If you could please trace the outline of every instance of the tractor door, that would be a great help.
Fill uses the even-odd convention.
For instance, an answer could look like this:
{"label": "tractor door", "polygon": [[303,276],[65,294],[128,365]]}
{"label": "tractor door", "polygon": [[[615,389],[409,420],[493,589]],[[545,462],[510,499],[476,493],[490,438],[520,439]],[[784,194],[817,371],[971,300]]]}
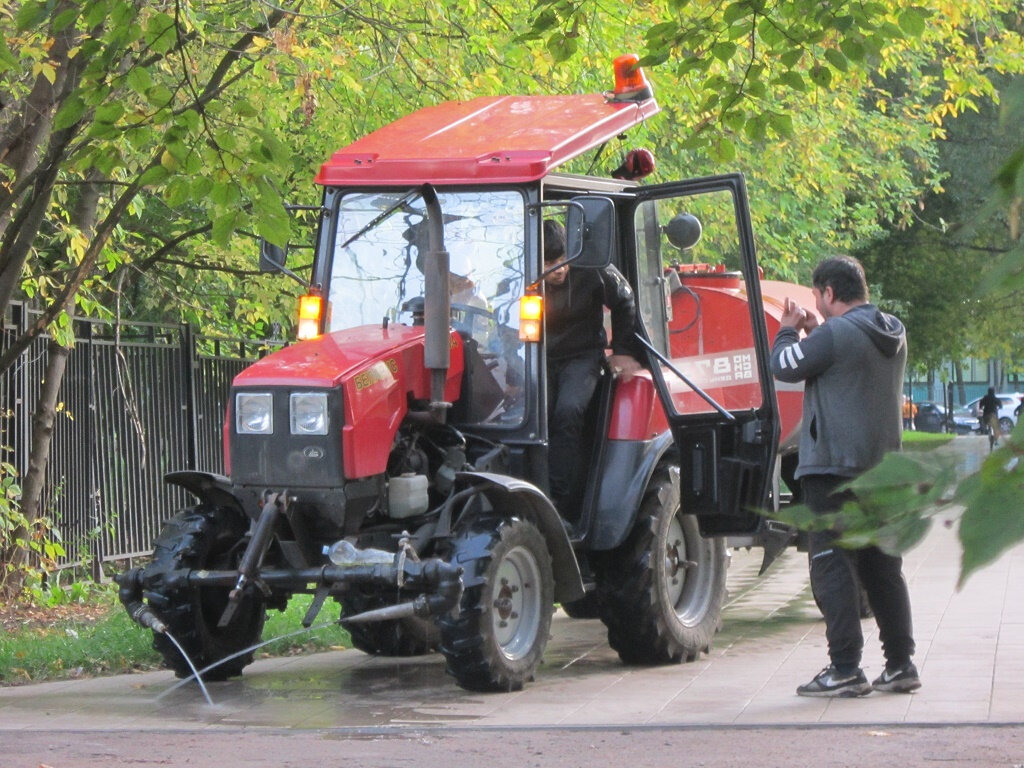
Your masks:
{"label": "tractor door", "polygon": [[753,533],[769,500],[778,438],[778,413],[769,362],[769,346],[760,291],[760,279],[743,176],[732,174],[635,189],[632,207],[632,245],[627,231],[625,251],[635,244],[639,312],[647,335],[645,345],[654,380],[679,452],[681,501],[684,511],[697,514],[704,535]]}

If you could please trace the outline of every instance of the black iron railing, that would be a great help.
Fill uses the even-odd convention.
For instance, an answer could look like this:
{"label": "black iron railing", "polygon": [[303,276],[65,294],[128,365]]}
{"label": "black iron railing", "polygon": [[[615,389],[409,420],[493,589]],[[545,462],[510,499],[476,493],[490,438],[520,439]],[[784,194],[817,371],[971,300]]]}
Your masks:
{"label": "black iron railing", "polygon": [[[221,430],[231,379],[247,365],[283,341],[224,339],[199,336],[189,326],[131,322],[117,324],[89,319],[75,319],[76,340],[62,383],[44,495],[46,514],[66,545],[68,562],[88,559],[98,569],[102,562],[147,554],[164,519],[192,502],[187,492],[163,482],[165,472],[187,468],[223,472]],[[31,423],[46,365],[46,339],[38,339],[0,379],[0,460],[12,464],[22,476],[29,465]],[[33,321],[35,311],[14,304],[0,326],[0,351]]]}

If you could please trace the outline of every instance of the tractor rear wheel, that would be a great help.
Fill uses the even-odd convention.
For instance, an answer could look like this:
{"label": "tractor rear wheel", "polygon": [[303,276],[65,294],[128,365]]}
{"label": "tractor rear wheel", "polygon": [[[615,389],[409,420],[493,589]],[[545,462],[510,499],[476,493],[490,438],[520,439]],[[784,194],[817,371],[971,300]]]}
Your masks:
{"label": "tractor rear wheel", "polygon": [[[364,653],[389,657],[409,657],[427,654],[436,649],[439,639],[439,633],[434,621],[417,618],[352,624],[346,625],[353,646]],[[341,601],[343,617],[353,616],[368,610],[384,607],[385,603],[374,597],[363,595],[346,595]]]}
{"label": "tractor rear wheel", "polygon": [[627,542],[603,559],[599,585],[601,617],[607,628],[609,644],[626,664],[661,664],[695,660],[702,651],[707,652],[720,625],[722,605],[725,596],[728,553],[721,538],[702,538],[695,516],[683,514],[677,491],[666,466],[655,472],[645,493],[636,525]]}
{"label": "tractor rear wheel", "polygon": [[[232,510],[208,505],[200,505],[180,512],[165,524],[154,544],[153,560],[147,568],[147,599],[151,607],[167,626],[169,632],[189,656],[197,670],[233,655],[259,642],[266,616],[264,596],[252,585],[247,586],[230,623],[224,629],[217,626],[228,601],[229,587],[192,587],[161,583],[160,573],[196,569],[219,570],[236,568],[245,548],[248,520]],[[192,675],[192,669],[172,641],[165,634],[155,633],[153,646],[163,657],[164,663],[180,678]],[[204,673],[203,680],[221,680],[238,675],[254,659],[251,649]]]}
{"label": "tractor rear wheel", "polygon": [[445,655],[448,670],[462,688],[475,691],[511,691],[521,689],[525,682],[532,679],[548,641],[553,610],[554,581],[550,554],[544,537],[532,523],[517,519],[508,520],[490,517],[475,520],[452,539],[449,561],[464,566],[464,591],[458,617],[441,616],[441,651]]}

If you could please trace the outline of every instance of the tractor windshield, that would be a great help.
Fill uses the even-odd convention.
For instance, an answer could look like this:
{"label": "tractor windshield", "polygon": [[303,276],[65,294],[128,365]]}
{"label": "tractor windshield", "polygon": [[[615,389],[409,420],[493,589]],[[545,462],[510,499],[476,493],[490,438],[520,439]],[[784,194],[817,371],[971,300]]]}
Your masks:
{"label": "tractor windshield", "polygon": [[[418,198],[401,206],[350,243],[346,241],[403,198],[403,193],[355,192],[341,199],[328,297],[332,308],[329,331],[368,324],[380,324],[386,317],[389,322],[412,322],[408,301],[424,296],[423,260],[429,248],[425,209]],[[450,253],[450,283],[453,312],[487,316],[503,326],[518,326],[518,302],[524,288],[523,247],[525,208],[523,196],[515,191],[472,191],[442,193],[438,195],[444,218],[445,249]]]}
{"label": "tractor windshield", "polygon": [[[524,345],[518,340],[519,302],[524,290],[524,261],[525,199],[518,190],[471,190],[438,193],[444,226],[444,244],[450,258],[449,284],[453,327],[476,342],[475,347],[490,363],[495,379],[504,391],[514,389],[525,358]],[[352,192],[341,197],[328,294],[330,309],[328,331],[384,322],[411,324],[425,294],[424,262],[430,248],[425,206],[420,198],[397,192]],[[507,423],[511,417],[507,412],[500,420]]]}

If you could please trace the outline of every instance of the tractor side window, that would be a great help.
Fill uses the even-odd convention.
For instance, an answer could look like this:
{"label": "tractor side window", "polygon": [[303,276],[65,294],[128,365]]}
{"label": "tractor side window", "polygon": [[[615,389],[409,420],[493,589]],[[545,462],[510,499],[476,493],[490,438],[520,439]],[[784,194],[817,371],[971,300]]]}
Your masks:
{"label": "tractor side window", "polygon": [[635,214],[636,250],[638,265],[638,279],[637,302],[640,316],[652,345],[663,354],[668,355],[668,324],[671,320],[671,305],[668,289],[668,280],[663,266],[661,236],[658,220],[658,201],[646,201],[637,207]]}
{"label": "tractor side window", "polygon": [[[736,229],[733,197],[725,190],[710,193],[646,201],[637,207],[634,222],[637,252],[644,270],[638,295],[641,317],[656,348],[667,348],[667,356],[672,364],[728,411],[758,408],[762,402],[753,335],[740,263],[740,246]],[[715,410],[677,376],[666,373],[677,413],[703,413]]]}

